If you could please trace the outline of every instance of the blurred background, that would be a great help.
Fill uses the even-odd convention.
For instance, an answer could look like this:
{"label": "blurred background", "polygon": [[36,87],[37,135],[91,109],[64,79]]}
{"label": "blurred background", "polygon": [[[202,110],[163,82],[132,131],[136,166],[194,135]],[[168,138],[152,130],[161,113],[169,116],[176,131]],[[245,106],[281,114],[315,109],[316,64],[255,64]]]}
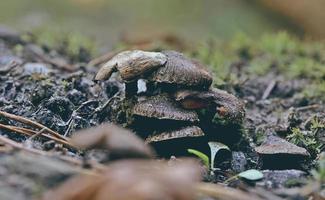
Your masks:
{"label": "blurred background", "polygon": [[157,39],[172,40],[176,38],[193,42],[205,40],[213,37],[222,40],[230,39],[235,33],[242,32],[254,38],[263,34],[283,30],[303,38],[309,38],[317,40],[325,38],[325,0],[294,0],[268,0],[162,0],[38,0],[0,0],[0,24],[9,26],[18,30],[29,31],[47,31],[60,33],[75,32],[83,34],[92,38],[99,43],[109,48],[120,40],[132,42],[151,40]]}

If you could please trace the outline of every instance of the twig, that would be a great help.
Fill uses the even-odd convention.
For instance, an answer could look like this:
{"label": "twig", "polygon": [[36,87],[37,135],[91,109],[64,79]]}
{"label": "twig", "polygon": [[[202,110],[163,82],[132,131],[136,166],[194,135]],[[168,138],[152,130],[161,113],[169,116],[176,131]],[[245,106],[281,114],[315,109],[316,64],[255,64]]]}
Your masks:
{"label": "twig", "polygon": [[[34,131],[26,128],[18,127],[9,125],[5,125],[0,123],[0,128],[7,129],[7,130],[15,132],[21,134],[29,136],[34,137],[39,134],[48,139],[56,141],[56,142],[72,148],[76,149],[76,147],[72,145],[72,144],[67,141],[54,137],[50,135],[45,134],[39,131],[39,132]],[[43,131],[46,129],[42,129]]]}
{"label": "twig", "polygon": [[97,113],[101,112],[110,104],[112,100],[119,96],[122,92],[123,91],[120,91],[118,92],[109,99],[101,106],[97,107],[91,115],[93,115]]}
{"label": "twig", "polygon": [[263,100],[267,99],[276,85],[277,81],[273,80],[268,84],[268,85],[262,96],[262,100]]}
{"label": "twig", "polygon": [[72,112],[71,116],[66,125],[68,125],[68,127],[65,132],[64,135],[64,137],[68,136],[69,133],[71,129],[74,124],[75,119],[77,115],[77,111],[78,111],[85,106],[91,103],[96,102],[96,100],[89,100],[84,102],[79,106],[79,107]]}
{"label": "twig", "polygon": [[[31,153],[38,155],[44,156],[55,157],[63,161],[65,161],[70,163],[74,165],[82,166],[83,165],[83,161],[82,160],[66,156],[60,155],[60,156],[53,154],[40,150],[34,148],[26,147],[20,143],[14,141],[2,135],[0,135],[0,142],[1,142],[10,146],[16,149],[22,150]],[[96,162],[92,162],[90,163],[93,168],[98,171],[102,171],[106,169],[107,169],[107,167],[99,163]]]}
{"label": "twig", "polygon": [[44,128],[42,129],[27,139],[32,140],[41,135],[44,135],[41,133],[44,133],[45,129]]}
{"label": "twig", "polygon": [[320,107],[320,105],[318,104],[314,104],[312,105],[304,106],[295,108],[296,111],[303,111],[312,109],[316,109]]}
{"label": "twig", "polygon": [[67,138],[52,130],[41,124],[37,122],[35,122],[26,118],[12,114],[2,111],[0,111],[0,116],[6,117],[10,119],[15,120],[22,123],[39,128],[40,129],[44,129],[55,137],[59,138],[59,139],[67,141],[68,140]]}

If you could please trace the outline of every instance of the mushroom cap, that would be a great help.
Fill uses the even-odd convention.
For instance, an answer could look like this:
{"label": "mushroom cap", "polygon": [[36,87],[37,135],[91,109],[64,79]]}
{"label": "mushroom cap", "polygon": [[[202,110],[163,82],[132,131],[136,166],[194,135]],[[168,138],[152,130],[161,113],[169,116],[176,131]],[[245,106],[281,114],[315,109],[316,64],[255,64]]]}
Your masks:
{"label": "mushroom cap", "polygon": [[195,126],[190,126],[186,127],[183,127],[179,129],[154,135],[148,136],[145,141],[147,143],[149,143],[163,141],[175,139],[184,138],[202,137],[204,136],[204,132],[199,127]]}
{"label": "mushroom cap", "polygon": [[157,52],[150,52],[138,50],[134,50],[132,51],[124,51],[120,53],[115,56],[104,65],[100,69],[95,77],[95,80],[104,80],[109,78],[114,71],[119,71],[121,78],[126,81],[131,81],[137,78],[141,77],[150,72],[162,66],[167,62],[167,58],[164,54]]}
{"label": "mushroom cap", "polygon": [[241,122],[245,116],[245,112],[244,105],[237,97],[222,90],[214,88],[210,89],[212,90],[206,91],[180,90],[175,93],[174,97],[176,101],[180,102],[181,106],[186,109],[198,109],[205,108],[212,104],[216,104],[218,114],[224,117],[229,120],[233,120],[235,122]]}
{"label": "mushroom cap", "polygon": [[161,95],[151,96],[144,100],[139,102],[134,106],[132,110],[132,114],[135,115],[152,118],[161,119],[176,120],[181,121],[198,122],[199,120],[197,113],[193,111],[183,109],[174,101],[167,95],[165,94],[159,94]]}
{"label": "mushroom cap", "polygon": [[105,149],[109,151],[109,153],[115,157],[121,157],[125,158],[132,157],[146,158],[150,158],[154,157],[153,150],[147,145],[142,140],[129,130],[122,128],[113,124],[104,124],[97,127],[84,130],[77,132],[72,138],[71,142],[76,146],[82,149]]}
{"label": "mushroom cap", "polygon": [[203,64],[202,64],[196,60],[191,59],[187,58],[182,54],[178,52],[174,51],[166,51],[162,52],[167,58],[166,64],[162,67],[153,72],[150,78],[153,82],[172,84],[188,87],[196,87],[205,89],[209,88],[212,83],[212,77],[210,72],[205,68]]}
{"label": "mushroom cap", "polygon": [[274,136],[268,136],[264,143],[263,143],[259,146],[255,148],[255,150],[258,154],[265,155],[284,154],[290,155],[305,156],[310,156],[310,155],[307,150],[301,147],[299,147],[281,138]]}

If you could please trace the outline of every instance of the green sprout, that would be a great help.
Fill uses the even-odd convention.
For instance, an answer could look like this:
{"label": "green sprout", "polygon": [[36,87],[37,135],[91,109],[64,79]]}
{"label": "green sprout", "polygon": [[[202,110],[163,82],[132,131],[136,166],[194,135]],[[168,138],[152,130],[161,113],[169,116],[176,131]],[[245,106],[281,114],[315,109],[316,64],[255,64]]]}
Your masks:
{"label": "green sprout", "polygon": [[258,170],[254,169],[250,169],[245,171],[244,171],[236,175],[231,177],[224,182],[225,183],[227,184],[228,183],[233,180],[240,178],[251,181],[257,181],[263,178],[264,176],[262,172]]}
{"label": "green sprout", "polygon": [[188,153],[192,154],[196,156],[201,159],[203,163],[208,169],[210,168],[210,164],[209,157],[205,154],[197,150],[193,149],[187,149]]}

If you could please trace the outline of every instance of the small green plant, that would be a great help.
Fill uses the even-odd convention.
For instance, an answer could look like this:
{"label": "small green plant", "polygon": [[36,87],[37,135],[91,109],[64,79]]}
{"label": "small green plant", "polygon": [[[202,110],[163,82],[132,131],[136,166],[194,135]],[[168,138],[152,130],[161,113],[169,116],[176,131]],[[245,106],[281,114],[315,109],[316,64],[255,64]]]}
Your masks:
{"label": "small green plant", "polygon": [[263,173],[258,170],[254,169],[251,169],[244,171],[236,175],[231,177],[224,182],[227,183],[228,183],[233,180],[240,178],[251,181],[257,181],[263,178],[264,177]]}
{"label": "small green plant", "polygon": [[286,137],[288,141],[293,143],[293,144],[307,148],[308,150],[311,154],[315,155],[319,153],[322,145],[316,138],[316,133],[317,133],[316,129],[309,131],[303,131],[298,128],[292,128],[291,131],[292,133]]}
{"label": "small green plant", "polygon": [[196,156],[201,159],[203,163],[207,168],[208,169],[210,169],[210,164],[209,157],[205,154],[197,150],[193,149],[189,149],[186,151],[189,151],[187,152]]}

